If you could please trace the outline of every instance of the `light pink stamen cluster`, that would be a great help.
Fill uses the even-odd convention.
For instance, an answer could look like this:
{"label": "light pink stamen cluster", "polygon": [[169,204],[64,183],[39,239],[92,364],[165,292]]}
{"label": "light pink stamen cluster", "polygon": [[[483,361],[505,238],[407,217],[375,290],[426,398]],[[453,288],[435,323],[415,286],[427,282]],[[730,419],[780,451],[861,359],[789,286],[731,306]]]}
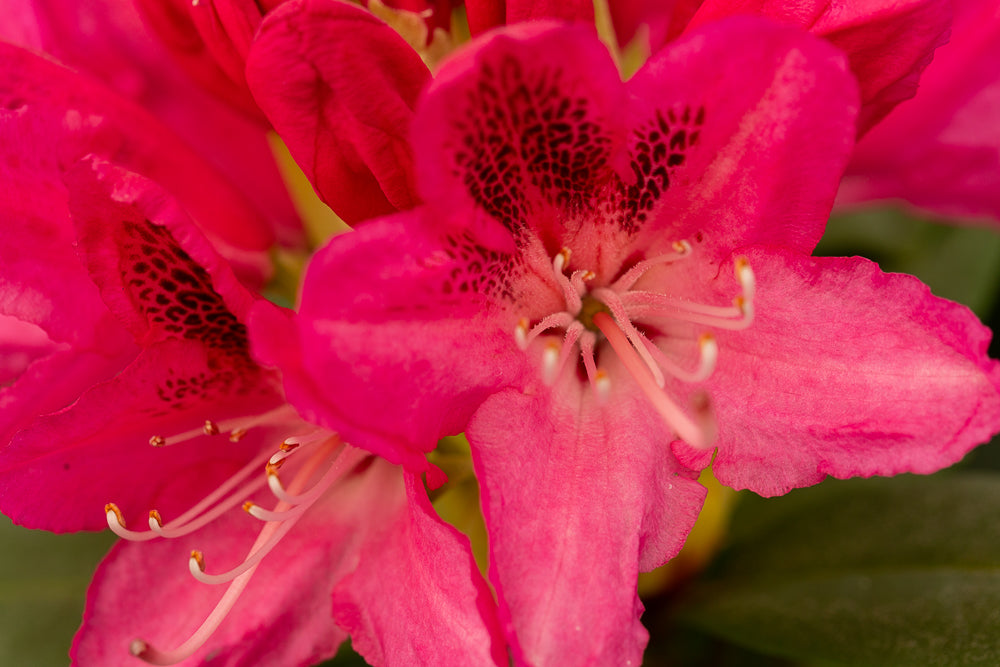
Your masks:
{"label": "light pink stamen cluster", "polygon": [[698,364],[692,369],[685,368],[669,357],[635,325],[637,321],[662,319],[685,322],[727,330],[740,330],[751,325],[754,313],[755,278],[748,261],[742,256],[735,261],[735,275],[741,290],[731,306],[707,305],[654,292],[632,289],[642,276],[652,267],[688,260],[694,251],[687,241],[673,243],[673,251],[638,262],[609,286],[590,289],[586,285],[597,276],[590,270],[575,270],[568,277],[565,272],[572,252],[564,248],[552,261],[553,274],[564,295],[565,309],[541,318],[533,327],[526,318],[520,321],[513,334],[520,347],[526,350],[541,334],[554,329],[564,329],[563,339],[547,338],[542,355],[542,378],[548,385],[556,381],[577,346],[592,388],[600,398],[606,398],[610,389],[609,377],[596,364],[595,351],[599,342],[598,333],[581,321],[585,298],[598,302],[605,308],[589,316],[590,321],[601,333],[658,412],[681,439],[696,447],[707,448],[714,442],[716,427],[708,397],[698,393],[690,406],[691,417],[664,391],[667,375],[687,383],[700,383],[712,375],[718,358],[718,348],[713,334],[707,331],[698,337]]}

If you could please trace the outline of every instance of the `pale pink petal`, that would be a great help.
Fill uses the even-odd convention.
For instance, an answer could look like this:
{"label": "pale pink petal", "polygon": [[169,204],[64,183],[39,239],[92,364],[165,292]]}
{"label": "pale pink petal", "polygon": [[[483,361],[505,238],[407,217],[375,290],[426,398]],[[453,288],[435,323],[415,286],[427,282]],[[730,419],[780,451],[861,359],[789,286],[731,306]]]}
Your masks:
{"label": "pale pink petal", "polygon": [[[859,258],[806,258],[791,253],[759,249],[747,253],[757,277],[756,317],[751,328],[736,333],[718,332],[719,366],[705,385],[713,398],[719,425],[718,453],[712,467],[720,482],[771,496],[832,477],[890,475],[906,472],[929,473],[958,461],[965,453],[994,434],[1000,421],[1000,364],[986,356],[990,334],[965,307],[932,296],[926,286],[910,276],[881,273],[875,264]],[[683,461],[694,466],[705,465],[710,452],[699,453],[679,442],[674,448]]]}
{"label": "pale pink petal", "polygon": [[638,619],[643,608],[636,594],[637,571],[653,569],[678,552],[700,509],[705,492],[675,460],[669,450],[670,432],[646,404],[623,369],[610,367],[610,380],[615,392],[610,403],[601,407],[571,372],[556,391],[541,389],[533,394],[510,390],[493,395],[477,412],[468,428],[490,540],[490,576],[501,604],[501,613],[516,664],[542,665],[640,664],[648,635]]}
{"label": "pale pink petal", "polygon": [[861,109],[858,119],[858,134],[864,134],[899,102],[914,96],[920,74],[931,60],[935,49],[947,41],[951,17],[951,4],[946,0],[904,0],[893,2],[881,0],[812,0],[793,2],[782,0],[709,0],[703,3],[691,19],[688,30],[728,16],[751,14],[764,17],[799,28],[826,39],[847,54],[850,68],[860,83]]}
{"label": "pale pink petal", "polygon": [[996,122],[1000,109],[1000,7],[989,0],[971,0],[957,3],[951,42],[936,52],[934,61],[925,71],[917,97],[900,106],[860,142],[849,167],[837,203],[848,205],[898,198],[942,216],[967,220],[982,219],[1000,220],[1000,123]]}
{"label": "pale pink petal", "polygon": [[[632,168],[639,177],[638,191],[625,193],[638,201],[638,220],[650,219],[650,235],[639,240],[646,245],[703,236],[725,256],[731,248],[750,243],[773,243],[809,253],[822,235],[835,188],[853,143],[857,93],[840,54],[825,43],[802,32],[748,17],[715,22],[674,42],[652,58],[628,84],[633,96]],[[730,57],[738,49],[740,58]]]}
{"label": "pale pink petal", "polygon": [[[513,336],[516,320],[502,310],[503,276],[494,272],[511,271],[510,258],[466,236],[428,228],[426,216],[417,211],[367,223],[361,230],[335,238],[312,258],[304,281],[299,312],[294,319],[264,304],[254,310],[251,327],[255,353],[264,362],[281,368],[290,399],[307,419],[339,432],[351,443],[419,471],[428,467],[422,453],[431,450],[442,436],[460,432],[471,414],[489,393],[525,370]],[[498,328],[494,318],[510,323],[509,332]]]}
{"label": "pale pink petal", "polygon": [[370,522],[369,536],[357,555],[357,569],[336,586],[333,597],[333,615],[338,624],[350,633],[353,647],[372,665],[508,665],[507,651],[497,619],[495,602],[472,557],[467,538],[439,519],[429,501],[420,478],[406,472],[400,481],[399,469],[379,462],[366,475],[381,477],[379,492],[353,501],[369,511],[358,513]]}
{"label": "pale pink petal", "polygon": [[416,205],[413,159],[407,137],[417,95],[431,75],[414,50],[393,30],[362,8],[336,0],[292,0],[268,15],[249,53],[246,76],[256,99],[320,195],[342,218],[351,223]]}

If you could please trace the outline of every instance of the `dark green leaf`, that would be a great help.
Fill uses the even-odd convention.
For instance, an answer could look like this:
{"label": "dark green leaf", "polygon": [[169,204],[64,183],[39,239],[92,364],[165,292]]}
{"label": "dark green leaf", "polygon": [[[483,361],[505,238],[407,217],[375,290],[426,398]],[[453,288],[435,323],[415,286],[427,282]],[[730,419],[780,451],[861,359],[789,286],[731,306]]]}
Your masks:
{"label": "dark green leaf", "polygon": [[682,620],[756,650],[812,662],[882,665],[1000,665],[1000,475],[953,473],[936,476],[830,482],[774,499],[748,498],[734,515],[731,541],[707,577],[695,585],[680,613]]}

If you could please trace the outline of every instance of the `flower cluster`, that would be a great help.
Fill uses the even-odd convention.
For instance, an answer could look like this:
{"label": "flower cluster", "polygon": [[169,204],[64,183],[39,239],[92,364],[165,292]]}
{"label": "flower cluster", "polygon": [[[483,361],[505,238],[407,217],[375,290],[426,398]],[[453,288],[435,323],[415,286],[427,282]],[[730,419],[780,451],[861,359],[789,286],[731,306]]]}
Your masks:
{"label": "flower cluster", "polygon": [[[973,98],[939,92],[973,52],[958,36],[986,44],[1000,17],[983,6],[952,17],[948,1],[754,2],[617,3],[465,2],[348,3],[337,0],[137,2],[105,0],[79,25],[68,2],[26,2],[0,49],[0,211],[0,339],[5,347],[0,405],[0,510],[20,524],[60,532],[109,528],[123,538],[99,567],[71,655],[76,664],[312,664],[333,655],[346,638],[374,665],[639,665],[648,639],[635,582],[679,553],[706,498],[698,475],[707,467],[725,485],[771,497],[833,477],[929,473],[950,465],[1000,430],[1000,364],[986,355],[991,334],[966,307],[937,297],[914,277],[885,273],[866,259],[812,257],[838,193],[844,203],[906,193],[916,158],[952,170],[946,138],[986,114]],[[264,146],[277,134],[323,201],[354,228],[313,252],[293,310],[267,300],[274,247],[303,249],[305,238]],[[488,563],[479,568],[469,538],[440,517],[433,501],[457,482],[437,451],[442,438],[465,433],[488,541]],[[995,187],[964,195],[997,175],[998,140],[958,177],[929,181],[911,200],[934,210],[997,217]],[[985,101],[998,69],[985,65],[960,83]],[[623,81],[625,42],[647,47],[638,72]],[[107,35],[121,48],[88,51]],[[927,127],[904,153],[895,143]],[[29,51],[46,50],[80,72]],[[150,93],[165,80],[173,94]]]}

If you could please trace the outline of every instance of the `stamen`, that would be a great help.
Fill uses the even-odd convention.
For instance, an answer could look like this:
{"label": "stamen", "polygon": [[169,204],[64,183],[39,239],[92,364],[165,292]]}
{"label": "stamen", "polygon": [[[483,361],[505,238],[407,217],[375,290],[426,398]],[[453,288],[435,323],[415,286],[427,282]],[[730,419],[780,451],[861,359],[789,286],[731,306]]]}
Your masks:
{"label": "stamen", "polygon": [[[198,580],[208,584],[226,583],[241,575],[263,559],[295,524],[301,516],[340,476],[351,468],[367,454],[361,450],[350,449],[350,453],[344,453],[344,449],[340,447],[340,451],[330,467],[310,490],[301,494],[285,494],[293,503],[282,499],[274,512],[283,512],[290,504],[301,505],[297,510],[284,515],[284,519],[273,519],[281,524],[266,542],[257,549],[252,551],[241,564],[225,573],[214,575],[205,574],[200,568],[197,572],[191,565],[191,574]],[[337,446],[333,446],[319,450],[296,477],[297,481],[311,476],[317,466],[326,459]]]}
{"label": "stamen", "polygon": [[[175,445],[205,435],[214,435],[208,431],[213,428],[217,432],[231,431],[230,439],[236,441],[242,438],[250,428],[266,423],[272,423],[276,421],[280,421],[281,417],[290,413],[293,409],[287,404],[248,419],[244,418],[232,419],[215,422],[209,420],[201,427],[166,437],[160,436],[155,436],[150,440],[150,444],[157,447]],[[237,431],[243,431],[238,435]],[[236,435],[235,440],[232,435]]]}
{"label": "stamen", "polygon": [[699,338],[699,360],[698,367],[693,371],[684,369],[666,355],[653,343],[644,337],[643,342],[646,348],[661,368],[674,377],[684,382],[695,383],[705,381],[714,371],[718,355],[718,347],[713,335],[709,333],[704,333]]}
{"label": "stamen", "polygon": [[651,292],[634,291],[621,295],[621,300],[631,317],[661,317],[684,320],[693,323],[729,330],[741,330],[751,326],[753,313],[752,304],[737,296],[732,307],[725,307],[704,305]]}
{"label": "stamen", "polygon": [[268,510],[250,501],[246,501],[242,508],[250,515],[262,521],[269,522],[284,521],[303,514],[312,505],[306,504],[301,504],[296,506],[290,510],[282,511]]}
{"label": "stamen", "polygon": [[217,435],[220,433],[219,427],[211,420],[206,420],[203,429],[203,433],[210,436]]}
{"label": "stamen", "polygon": [[744,300],[752,303],[755,296],[755,288],[756,286],[755,275],[747,258],[741,256],[735,260],[735,270],[736,276],[741,285],[742,295]]}
{"label": "stamen", "polygon": [[536,325],[531,330],[527,335],[525,340],[527,346],[543,332],[553,328],[564,327],[568,327],[575,319],[573,315],[567,312],[558,312],[544,318]]}
{"label": "stamen", "polygon": [[127,529],[123,515],[118,507],[113,503],[108,503],[105,507],[106,518],[109,528],[118,536],[128,540],[138,542],[152,540],[157,535],[143,531],[134,531]]}
{"label": "stamen", "polygon": [[555,381],[557,376],[558,364],[560,356],[560,345],[554,341],[550,341],[545,347],[542,358],[543,374],[543,380],[546,385],[552,385]]}
{"label": "stamen", "polygon": [[[109,527],[119,536],[132,541],[147,541],[158,536],[169,537],[178,537],[192,532],[209,523],[233,507],[239,499],[255,491],[264,485],[264,480],[257,478],[220,501],[225,496],[261,466],[267,459],[268,453],[265,452],[252,460],[207,496],[176,519],[164,525],[158,510],[150,510],[149,521],[150,532],[125,530],[120,511],[116,513],[115,518],[119,522],[120,526],[111,525],[111,516],[109,516]],[[106,505],[106,513],[110,507],[117,509],[113,502]],[[212,507],[218,500],[218,504]]]}
{"label": "stamen", "polygon": [[528,346],[528,342],[527,337],[529,329],[530,323],[526,318],[521,318],[516,327],[514,333],[515,340],[521,350],[526,350]]}
{"label": "stamen", "polygon": [[621,329],[631,342],[639,356],[646,364],[656,384],[662,389],[665,385],[665,379],[661,370],[643,343],[646,339],[635,327],[632,323],[624,305],[616,293],[607,288],[601,288],[593,291],[593,295],[604,303],[611,312]]}
{"label": "stamen", "polygon": [[672,245],[674,252],[660,255],[640,262],[631,267],[627,272],[608,288],[616,292],[628,291],[644,273],[654,266],[672,263],[688,257],[691,253],[692,249],[689,242],[683,241],[675,241]]}
{"label": "stamen", "polygon": [[[283,523],[269,523],[262,529],[250,550],[254,554],[263,554],[248,568],[232,580],[222,598],[202,624],[185,642],[172,651],[161,651],[140,638],[130,642],[130,653],[151,664],[162,665],[171,665],[182,661],[194,654],[209,638],[232,609],[253,575],[259,562],[291,527],[295,525],[296,520],[290,520]],[[292,483],[291,488],[297,493],[314,473],[317,466],[322,462],[324,450],[320,450],[303,468]],[[189,568],[198,570],[200,574],[204,566],[204,557],[198,552],[192,552],[192,556],[189,560]],[[359,450],[355,450],[355,455],[348,457],[348,461],[367,455]],[[276,510],[285,509],[280,502]]]}
{"label": "stamen", "polygon": [[609,398],[611,391],[611,380],[603,370],[598,370],[595,377],[594,386],[596,396],[599,404],[606,404]]}
{"label": "stamen", "polygon": [[584,325],[578,321],[573,321],[567,328],[560,353],[555,376],[559,375],[573,353],[575,345],[585,330]]}
{"label": "stamen", "polygon": [[573,289],[582,297],[587,291],[586,283],[592,280],[597,276],[594,272],[586,270],[577,270],[571,275],[570,282]]}
{"label": "stamen", "polygon": [[714,420],[707,405],[707,397],[703,399],[703,404],[695,405],[697,421],[691,419],[680,409],[654,381],[648,367],[638,355],[637,351],[612,317],[605,313],[597,313],[594,317],[594,323],[604,334],[626,368],[656,409],[679,438],[698,448],[708,448],[714,439]]}
{"label": "stamen", "polygon": [[574,316],[578,314],[582,306],[581,297],[581,293],[568,277],[563,272],[565,265],[569,262],[570,254],[569,248],[563,248],[555,257],[553,261],[554,275],[563,292],[566,303],[566,311]]}
{"label": "stamen", "polygon": [[248,433],[247,429],[241,428],[236,428],[231,431],[229,435],[229,440],[234,443],[238,442]]}

